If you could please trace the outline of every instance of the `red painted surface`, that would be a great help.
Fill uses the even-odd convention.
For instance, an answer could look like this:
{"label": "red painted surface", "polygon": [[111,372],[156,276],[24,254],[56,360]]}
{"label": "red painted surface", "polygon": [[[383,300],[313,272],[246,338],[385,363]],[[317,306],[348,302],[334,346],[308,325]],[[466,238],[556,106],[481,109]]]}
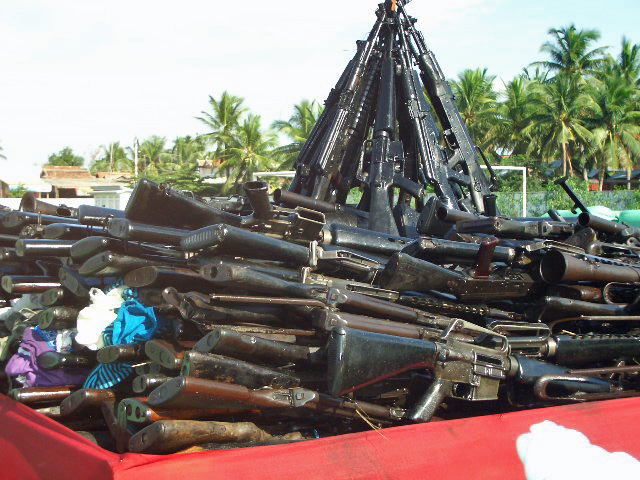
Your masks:
{"label": "red painted surface", "polygon": [[0,479],[116,479],[120,480],[209,479],[263,479],[299,478],[309,480],[317,478],[330,479],[517,479],[525,477],[515,449],[515,439],[533,424],[546,420],[583,432],[592,443],[611,451],[625,451],[640,459],[640,423],[637,416],[640,411],[640,398],[633,398],[549,408],[386,429],[380,432],[366,432],[295,444],[182,455],[157,456],[131,454],[119,455],[104,451],[53,421],[0,395]]}

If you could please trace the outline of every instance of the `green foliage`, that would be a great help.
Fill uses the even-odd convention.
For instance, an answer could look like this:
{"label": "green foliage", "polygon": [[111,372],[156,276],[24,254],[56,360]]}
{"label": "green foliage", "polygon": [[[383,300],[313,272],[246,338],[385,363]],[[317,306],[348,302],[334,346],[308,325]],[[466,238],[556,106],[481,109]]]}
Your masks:
{"label": "green foliage", "polygon": [[274,153],[282,155],[280,163],[281,168],[292,168],[294,162],[298,156],[302,147],[309,137],[317,121],[323,112],[323,107],[319,105],[314,101],[303,100],[298,104],[294,105],[294,112],[290,118],[286,121],[279,120],[274,122],[271,127],[286,135],[291,142],[274,150]]}
{"label": "green foliage", "polygon": [[28,191],[26,188],[23,184],[19,184],[16,188],[9,190],[8,194],[8,198],[22,198],[23,195]]}
{"label": "green foliage", "polygon": [[83,166],[84,162],[84,158],[81,156],[75,155],[70,147],[64,147],[60,152],[49,155],[46,165],[55,166],[74,166],[79,167]]}
{"label": "green foliage", "polygon": [[89,169],[92,174],[96,174],[98,172],[129,172],[133,171],[133,163],[131,159],[129,159],[124,148],[120,144],[120,142],[114,142],[100,147],[94,159],[90,164]]}

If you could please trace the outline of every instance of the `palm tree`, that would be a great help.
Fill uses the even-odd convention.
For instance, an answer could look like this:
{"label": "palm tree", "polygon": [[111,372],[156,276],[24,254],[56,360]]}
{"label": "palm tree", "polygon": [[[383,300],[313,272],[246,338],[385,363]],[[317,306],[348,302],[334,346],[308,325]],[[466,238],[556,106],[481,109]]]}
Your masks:
{"label": "palm tree", "polygon": [[139,147],[140,168],[140,172],[144,173],[149,169],[151,169],[153,173],[159,173],[161,168],[161,164],[166,158],[165,152],[166,144],[166,138],[153,135],[141,143]]}
{"label": "palm tree", "polygon": [[126,172],[133,171],[133,161],[127,157],[125,150],[120,144],[119,142],[114,142],[107,145],[102,145],[99,149],[91,163],[89,169],[92,174],[94,174],[99,171],[112,171]]}
{"label": "palm tree", "polygon": [[216,145],[216,152],[220,158],[225,156],[228,147],[232,140],[234,131],[238,126],[242,115],[247,109],[243,106],[244,98],[231,95],[225,90],[218,101],[209,95],[209,103],[212,109],[213,113],[202,111],[202,117],[195,117],[210,128],[210,132],[206,134]]}
{"label": "palm tree", "polygon": [[618,57],[617,66],[621,74],[627,81],[640,87],[640,45],[631,43],[627,38],[623,37],[622,40],[621,51]]}
{"label": "palm tree", "polygon": [[588,92],[594,106],[588,120],[588,124],[592,129],[594,151],[600,161],[600,191],[602,187],[607,165],[617,168],[625,167],[627,174],[627,188],[631,189],[630,179],[634,159],[640,158],[640,107],[638,101],[640,95],[637,89],[621,71],[607,76],[603,79],[592,79],[588,86]]}
{"label": "palm tree", "polygon": [[603,62],[606,47],[600,47],[590,50],[591,44],[600,38],[600,33],[593,29],[579,30],[572,24],[558,29],[552,28],[547,33],[553,37],[553,41],[548,41],[543,44],[540,50],[549,54],[550,60],[537,62],[530,64],[543,66],[551,72],[573,77],[581,78],[585,75],[594,73]]}
{"label": "palm tree", "polygon": [[468,69],[459,74],[458,80],[451,82],[458,108],[469,131],[476,143],[483,148],[487,147],[490,141],[487,135],[495,121],[497,112],[497,95],[493,88],[495,77],[487,74],[487,69],[478,69],[473,70]]}
{"label": "palm tree", "polygon": [[0,148],[0,160],[6,160],[6,156],[3,153],[3,149],[1,145]]}
{"label": "palm tree", "polygon": [[276,144],[276,136],[271,132],[261,132],[260,116],[254,115],[248,115],[229,144],[227,157],[219,167],[223,169],[229,169],[230,173],[223,187],[228,192],[233,185],[237,191],[241,184],[252,179],[253,172],[270,170],[273,166],[272,151]]}
{"label": "palm tree", "polygon": [[588,143],[591,137],[589,130],[584,126],[583,119],[589,104],[588,96],[583,93],[581,85],[577,79],[561,74],[556,77],[553,82],[540,86],[538,95],[532,99],[535,111],[531,117],[531,121],[541,134],[540,143],[542,155],[548,158],[556,154],[559,148],[562,152],[563,164],[563,175],[569,174],[573,177],[573,167],[571,159],[569,146],[571,142],[577,142]]}
{"label": "palm tree", "polygon": [[286,164],[291,164],[296,158],[309,137],[318,119],[323,111],[323,107],[319,105],[314,101],[304,99],[298,104],[294,105],[294,112],[288,121],[279,120],[272,123],[272,128],[285,134],[290,139],[291,143],[278,148],[275,153],[283,155]]}
{"label": "palm tree", "polygon": [[499,104],[497,120],[489,134],[496,145],[511,152],[512,156],[528,153],[532,144],[531,137],[531,118],[534,112],[534,105],[535,89],[531,89],[531,82],[521,75],[516,77],[505,86],[504,101]]}

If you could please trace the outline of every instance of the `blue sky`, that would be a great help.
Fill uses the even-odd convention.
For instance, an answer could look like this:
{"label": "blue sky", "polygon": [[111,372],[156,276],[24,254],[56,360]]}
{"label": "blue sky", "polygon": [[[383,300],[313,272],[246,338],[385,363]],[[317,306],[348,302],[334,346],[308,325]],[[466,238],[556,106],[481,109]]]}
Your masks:
{"label": "blue sky", "polygon": [[[27,181],[37,176],[48,155],[68,145],[88,160],[101,145],[115,140],[130,146],[134,139],[157,134],[172,139],[180,135],[204,133],[203,127],[193,118],[206,108],[208,95],[218,97],[224,89],[243,97],[253,113],[260,114],[266,127],[275,119],[288,119],[293,104],[304,98],[323,100],[355,49],[355,40],[366,36],[373,22],[377,0],[319,1],[298,0],[222,2],[218,1],[84,0],[2,0],[0,7],[0,143],[8,160],[0,163],[0,179]],[[640,44],[640,0],[584,0],[523,2],[512,0],[415,0],[407,6],[449,78],[466,68],[482,66],[506,82],[531,61],[543,58],[539,51],[549,28],[575,23],[580,28],[596,28],[602,33],[601,44],[611,46],[616,54],[623,33]]]}

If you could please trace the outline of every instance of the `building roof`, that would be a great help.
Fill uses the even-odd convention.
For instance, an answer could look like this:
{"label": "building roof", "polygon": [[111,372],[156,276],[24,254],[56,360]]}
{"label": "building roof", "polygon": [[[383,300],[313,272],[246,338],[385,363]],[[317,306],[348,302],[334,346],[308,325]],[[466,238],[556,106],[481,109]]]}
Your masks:
{"label": "building roof", "polygon": [[43,179],[89,179],[93,178],[88,169],[82,167],[66,166],[56,166],[44,165],[40,177]]}
{"label": "building roof", "polygon": [[103,179],[110,180],[127,182],[133,178],[134,174],[131,172],[124,172],[118,171],[112,172],[106,171],[104,172],[96,172],[95,177],[99,179]]}

